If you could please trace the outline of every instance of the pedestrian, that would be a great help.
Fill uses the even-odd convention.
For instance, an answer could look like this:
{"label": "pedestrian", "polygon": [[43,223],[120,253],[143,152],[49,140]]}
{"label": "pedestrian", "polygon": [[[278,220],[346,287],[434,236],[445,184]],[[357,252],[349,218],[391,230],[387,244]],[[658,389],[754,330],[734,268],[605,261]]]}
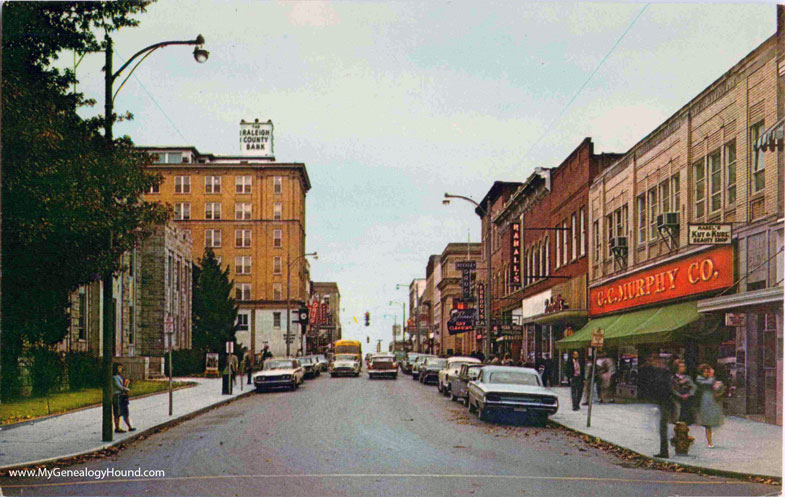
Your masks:
{"label": "pedestrian", "polygon": [[510,354],[506,354],[502,362],[502,365],[507,366],[511,366],[512,364],[512,360]]}
{"label": "pedestrian", "polygon": [[123,370],[123,365],[116,362],[113,366],[112,408],[114,417],[115,433],[124,433],[127,431],[122,429],[120,422],[122,416],[130,432],[136,430],[131,426],[128,408],[129,406],[129,399],[128,395],[130,382],[125,379],[122,374]]}
{"label": "pedestrian", "polygon": [[691,424],[692,413],[691,412],[689,399],[693,396],[696,390],[696,386],[689,375],[686,372],[686,365],[684,361],[680,359],[676,359],[673,363],[672,392],[672,400],[671,423],[676,423],[682,421]]}
{"label": "pedestrian", "polygon": [[671,398],[671,372],[666,367],[658,352],[653,352],[649,357],[646,364],[640,369],[638,386],[642,397],[656,403],[659,409],[659,427],[660,451],[653,457],[664,458],[669,458],[668,433],[668,422],[671,418],[672,403]]}
{"label": "pedestrian", "polygon": [[613,359],[607,356],[606,352],[599,352],[599,358],[597,362],[597,370],[599,385],[599,403],[607,402],[611,403],[615,401],[614,399],[612,379],[616,369]]}
{"label": "pedestrian", "polygon": [[236,377],[239,367],[239,362],[237,357],[233,352],[229,354],[228,363],[230,367],[230,372],[232,385],[236,385]]}
{"label": "pedestrian", "polygon": [[710,365],[704,363],[698,366],[698,375],[696,379],[697,388],[696,401],[695,423],[704,427],[706,434],[707,445],[710,449],[714,447],[712,439],[712,428],[724,424],[724,418],[721,405],[716,401],[725,393],[725,385],[714,377],[715,371]]}
{"label": "pedestrian", "polygon": [[242,364],[243,372],[247,373],[247,384],[250,385],[252,384],[252,376],[254,356],[253,352],[249,348],[244,354]]}
{"label": "pedestrian", "polygon": [[499,365],[500,363],[499,357],[497,356],[492,356],[492,357],[490,361],[490,365]]}
{"label": "pedestrian", "polygon": [[260,367],[263,366],[265,360],[269,358],[273,357],[273,354],[270,352],[268,344],[264,344],[263,349],[261,353],[261,363]]}
{"label": "pedestrian", "polygon": [[578,350],[573,350],[571,359],[568,360],[566,369],[566,373],[569,381],[573,410],[576,411],[580,409],[580,401],[583,388],[584,372],[584,366],[582,360],[580,362]]}

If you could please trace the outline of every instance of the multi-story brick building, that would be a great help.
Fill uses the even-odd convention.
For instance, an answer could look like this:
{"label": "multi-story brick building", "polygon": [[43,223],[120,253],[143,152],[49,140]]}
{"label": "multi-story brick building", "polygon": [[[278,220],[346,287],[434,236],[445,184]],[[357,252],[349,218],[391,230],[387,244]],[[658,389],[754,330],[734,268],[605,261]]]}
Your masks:
{"label": "multi-story brick building", "polygon": [[[604,329],[606,345],[620,360],[623,383],[633,374],[641,357],[651,352],[684,356],[691,371],[702,361],[716,365],[719,377],[729,383],[731,396],[724,401],[729,412],[764,416],[767,421],[781,423],[782,417],[783,195],[782,152],[766,152],[755,143],[782,118],[781,80],[784,64],[777,37],[773,35],[633,147],[621,159],[594,179],[589,192],[589,314],[591,321],[574,336],[563,340],[564,346],[585,347],[593,329]],[[689,241],[690,225],[708,225],[719,223],[732,230],[732,244],[720,246]]]}
{"label": "multi-story brick building", "polygon": [[413,279],[409,285],[409,309],[410,316],[407,322],[407,329],[411,350],[419,352],[423,337],[426,333],[426,326],[424,317],[428,314],[428,306],[424,304],[427,282],[425,278],[418,279]]}
{"label": "multi-story brick building", "polygon": [[[439,314],[439,340],[437,344],[436,353],[451,355],[467,355],[479,349],[476,339],[476,331],[471,331],[453,335],[448,332],[447,322],[450,318],[452,311],[458,308],[462,299],[461,278],[461,271],[456,268],[456,263],[460,261],[473,261],[479,265],[481,259],[482,251],[480,243],[449,243],[443,251],[439,259],[439,263],[441,267],[441,277],[436,287],[439,291],[440,304],[438,308]],[[477,279],[483,276],[477,271]]]}
{"label": "multi-story brick building", "polygon": [[440,297],[438,286],[441,279],[441,272],[440,255],[434,254],[429,257],[426,267],[426,282],[424,294],[420,305],[422,318],[421,325],[425,329],[424,334],[419,352],[429,352],[433,350],[434,342],[434,336],[438,335],[438,331],[440,327],[440,321],[438,317],[441,310]]}
{"label": "multi-story brick building", "polygon": [[[148,201],[158,200],[173,206],[177,226],[190,232],[195,260],[199,258],[209,246],[229,270],[235,285],[235,297],[240,307],[238,341],[258,353],[266,342],[275,356],[285,354],[285,343],[287,298],[292,309],[305,304],[308,297],[309,266],[305,257],[306,219],[305,197],[311,186],[304,163],[277,163],[271,153],[263,154],[254,150],[242,152],[251,155],[221,156],[201,153],[195,147],[143,147],[154,158],[148,169],[163,175],[163,183],[145,196]],[[300,328],[295,322],[291,327],[292,334]],[[241,128],[241,144],[245,136],[246,128]],[[296,320],[296,312],[290,312],[290,321]],[[243,122],[241,126],[252,124]]]}
{"label": "multi-story brick building", "polygon": [[331,343],[342,338],[342,331],[340,318],[341,302],[341,297],[338,284],[334,282],[313,282],[311,286],[311,307],[318,303],[318,309],[311,313],[311,317],[315,318],[310,324],[310,330],[308,334],[308,352],[323,353],[328,351]]}

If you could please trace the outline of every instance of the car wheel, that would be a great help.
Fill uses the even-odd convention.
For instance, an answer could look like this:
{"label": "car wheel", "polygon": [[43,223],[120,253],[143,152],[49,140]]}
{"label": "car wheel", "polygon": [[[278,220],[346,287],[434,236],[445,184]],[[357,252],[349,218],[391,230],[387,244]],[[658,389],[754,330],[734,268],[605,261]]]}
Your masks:
{"label": "car wheel", "polygon": [[476,407],[472,404],[470,398],[467,397],[466,404],[470,413],[474,413],[476,411]]}
{"label": "car wheel", "polygon": [[481,421],[483,421],[487,422],[489,419],[489,414],[490,414],[487,408],[479,407],[478,408],[478,416]]}
{"label": "car wheel", "polygon": [[450,400],[454,402],[455,401],[457,400],[457,397],[450,389],[449,394]]}

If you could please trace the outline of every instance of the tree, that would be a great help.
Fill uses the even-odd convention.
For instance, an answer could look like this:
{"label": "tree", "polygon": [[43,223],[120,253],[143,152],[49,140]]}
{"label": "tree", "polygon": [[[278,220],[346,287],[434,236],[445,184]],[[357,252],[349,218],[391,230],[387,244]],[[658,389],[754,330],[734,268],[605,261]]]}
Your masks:
{"label": "tree", "polygon": [[100,119],[83,120],[76,112],[79,106],[93,103],[69,91],[69,84],[75,80],[71,71],[54,69],[50,64],[63,49],[84,52],[100,50],[94,29],[110,31],[138,24],[130,15],[145,11],[148,1],[134,2],[8,2],[3,4],[2,97],[3,133],[2,210],[3,214],[2,343],[2,395],[4,399],[18,394],[18,358],[26,345],[51,346],[64,338],[68,328],[66,309],[70,292],[80,285],[94,280],[107,271],[118,271],[119,255],[135,246],[147,234],[152,225],[165,221],[170,213],[163,205],[144,202],[140,196],[162,179],[144,169],[146,157],[135,150],[129,137],[118,138],[110,148],[100,133]]}
{"label": "tree", "polygon": [[192,341],[194,348],[206,352],[219,352],[223,350],[225,342],[230,341],[234,342],[237,328],[237,321],[238,307],[232,295],[234,283],[229,278],[229,267],[222,271],[220,265],[211,248],[206,248],[203,258],[199,262],[199,267],[194,266],[193,287],[193,320]]}

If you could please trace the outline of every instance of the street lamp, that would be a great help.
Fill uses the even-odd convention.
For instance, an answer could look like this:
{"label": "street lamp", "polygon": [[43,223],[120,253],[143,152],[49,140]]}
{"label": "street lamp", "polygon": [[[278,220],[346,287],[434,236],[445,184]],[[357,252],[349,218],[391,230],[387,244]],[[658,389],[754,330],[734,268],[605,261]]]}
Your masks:
{"label": "street lamp", "polygon": [[[405,302],[393,301],[391,300],[388,305],[392,306],[394,304],[401,304],[402,306],[402,320],[401,329],[402,341],[405,340],[404,333],[406,321],[405,320],[405,309],[406,305]],[[393,342],[395,342],[395,336],[393,336]]]}
{"label": "street lamp", "polygon": [[[490,216],[487,216],[485,231],[485,236],[486,292],[491,292],[491,221]],[[491,331],[490,308],[490,299],[486,296],[484,300],[484,309],[486,329],[483,335],[483,354],[487,360],[490,354],[490,339]],[[488,211],[471,198],[464,196],[445,193],[442,201],[443,205],[449,205],[451,199],[455,198],[467,201],[476,207],[475,211],[481,219],[487,215]]]}
{"label": "street lamp", "polygon": [[[113,101],[117,94],[134,71],[151,53],[160,48],[171,45],[196,45],[193,54],[196,61],[203,64],[208,58],[210,53],[202,48],[205,40],[200,34],[195,40],[187,41],[170,41],[160,42],[149,46],[139,51],[135,54],[115,72],[113,72],[113,55],[112,40],[107,31],[105,35],[105,99],[104,132],[107,149],[111,151],[113,147]],[[103,392],[102,415],[102,441],[109,441],[113,440],[111,403],[112,395],[112,372],[113,346],[115,339],[115,325],[113,287],[113,275],[111,270],[107,270],[102,276],[103,290],[103,306],[104,310],[103,323]],[[144,55],[131,70],[113,95],[113,83],[131,63],[142,55]],[[109,233],[109,246],[110,252],[113,245],[113,234]],[[170,362],[170,378],[171,376],[171,360]]]}
{"label": "street lamp", "polygon": [[290,356],[290,346],[292,339],[290,331],[291,320],[290,319],[290,283],[291,267],[296,263],[306,257],[312,256],[314,260],[318,260],[318,253],[314,251],[315,252],[303,254],[287,264],[287,279],[286,318],[286,334],[285,338],[286,346],[286,356]]}

